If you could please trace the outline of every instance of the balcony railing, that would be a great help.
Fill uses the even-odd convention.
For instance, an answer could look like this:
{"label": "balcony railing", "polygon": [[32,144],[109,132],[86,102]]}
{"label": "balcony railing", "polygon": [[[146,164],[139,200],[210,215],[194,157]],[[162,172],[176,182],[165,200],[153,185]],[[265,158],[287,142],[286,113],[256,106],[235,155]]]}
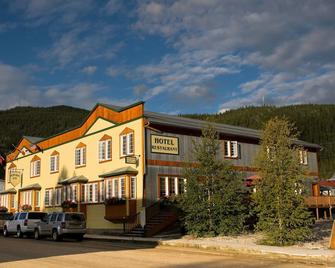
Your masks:
{"label": "balcony railing", "polygon": [[309,207],[327,207],[334,206],[335,208],[335,196],[311,196],[305,198],[305,204]]}

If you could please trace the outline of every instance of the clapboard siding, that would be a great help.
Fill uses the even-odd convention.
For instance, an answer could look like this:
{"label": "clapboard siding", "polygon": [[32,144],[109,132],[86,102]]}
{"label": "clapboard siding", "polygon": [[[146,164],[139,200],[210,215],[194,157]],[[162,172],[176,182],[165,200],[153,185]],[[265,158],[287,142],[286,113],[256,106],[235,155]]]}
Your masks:
{"label": "clapboard siding", "polygon": [[[193,141],[198,143],[201,137],[194,136],[163,132],[158,133],[150,129],[146,129],[146,155],[147,163],[151,160],[155,160],[173,162],[195,162],[193,155],[192,157]],[[146,170],[146,191],[148,203],[150,203],[158,198],[157,187],[158,176],[166,174],[169,175],[182,175],[182,168],[174,166],[160,166],[147,164]],[[250,176],[250,172],[254,167],[255,158],[260,148],[259,144],[248,143],[237,139],[239,146],[239,155],[238,159],[225,159],[237,168],[245,168],[250,171],[244,174],[245,177]],[[174,137],[179,137],[179,155],[160,154],[151,152],[151,134],[155,134]],[[317,153],[313,152],[308,152],[308,164],[307,169],[311,177],[317,176],[318,172]],[[221,140],[220,157],[223,158],[223,142]]]}

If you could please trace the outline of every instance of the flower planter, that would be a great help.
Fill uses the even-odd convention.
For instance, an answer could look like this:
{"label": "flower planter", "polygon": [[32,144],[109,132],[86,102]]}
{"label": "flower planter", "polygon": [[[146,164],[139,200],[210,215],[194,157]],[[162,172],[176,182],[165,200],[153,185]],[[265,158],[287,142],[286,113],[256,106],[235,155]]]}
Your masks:
{"label": "flower planter", "polygon": [[111,205],[105,205],[105,219],[114,222],[121,222],[127,215],[127,208],[126,204],[115,204]]}
{"label": "flower planter", "polygon": [[63,212],[77,212],[77,208],[63,208]]}

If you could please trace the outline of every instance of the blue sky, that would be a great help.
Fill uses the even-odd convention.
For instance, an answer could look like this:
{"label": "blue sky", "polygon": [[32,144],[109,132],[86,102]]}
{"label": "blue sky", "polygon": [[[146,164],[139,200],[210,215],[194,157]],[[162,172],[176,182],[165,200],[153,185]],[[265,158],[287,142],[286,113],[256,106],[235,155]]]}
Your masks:
{"label": "blue sky", "polygon": [[90,109],[98,102],[120,105],[127,105],[139,100],[145,100],[147,110],[169,113],[212,113],[249,105],[261,105],[263,101],[267,104],[284,105],[306,103],[335,103],[335,1],[274,1],[182,0],[178,1],[92,0],[0,0],[0,109],[30,105],[35,106],[70,105]]}

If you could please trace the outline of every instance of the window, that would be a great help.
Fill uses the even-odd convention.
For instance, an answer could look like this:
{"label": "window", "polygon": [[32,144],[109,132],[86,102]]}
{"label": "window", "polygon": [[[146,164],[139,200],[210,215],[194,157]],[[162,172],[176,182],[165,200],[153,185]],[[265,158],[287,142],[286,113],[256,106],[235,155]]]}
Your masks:
{"label": "window", "polygon": [[62,188],[56,188],[55,191],[55,204],[56,206],[60,206],[62,202]]}
{"label": "window", "polygon": [[22,193],[21,191],[22,199],[22,205],[32,205],[32,191],[23,191]]}
{"label": "window", "polygon": [[130,186],[130,197],[131,199],[135,199],[136,197],[136,177],[131,177]]}
{"label": "window", "polygon": [[135,133],[131,132],[127,134],[125,134],[120,136],[121,150],[121,156],[125,156],[134,154],[134,134]]}
{"label": "window", "polygon": [[64,187],[64,191],[63,192],[64,196],[63,199],[65,200],[69,200],[73,202],[77,202],[77,185],[75,184],[71,185],[68,185]]}
{"label": "window", "polygon": [[76,167],[85,166],[86,164],[86,146],[82,145],[79,146],[81,147],[76,148],[75,153],[75,165]]}
{"label": "window", "polygon": [[106,197],[109,198],[115,197],[120,198],[124,198],[126,197],[126,193],[125,178],[123,177],[119,178],[108,179],[106,182]]}
{"label": "window", "polygon": [[51,189],[46,189],[45,192],[45,206],[52,206],[52,194],[53,190]]}
{"label": "window", "polygon": [[99,192],[100,190],[100,202],[104,202],[105,198],[104,191],[105,186],[104,181],[101,181],[99,185],[100,187]]}
{"label": "window", "polygon": [[109,140],[103,140],[99,141],[99,160],[100,162],[103,161],[111,160],[111,149],[112,143],[111,139],[107,139]]}
{"label": "window", "polygon": [[58,215],[56,221],[59,222],[61,222],[63,219],[63,214],[61,213],[59,214]]}
{"label": "window", "polygon": [[229,158],[237,158],[238,156],[238,145],[237,141],[224,141],[224,157]]}
{"label": "window", "polygon": [[88,203],[97,203],[99,199],[98,198],[98,183],[91,183],[83,185],[84,194],[83,197],[83,202]]}
{"label": "window", "polygon": [[2,194],[4,195],[0,195],[0,205],[5,207],[8,208],[8,199],[9,195],[7,194]]}
{"label": "window", "polygon": [[57,154],[53,154],[55,155],[51,155],[50,160],[50,171],[51,173],[58,172],[59,170],[59,155]]}
{"label": "window", "polygon": [[160,189],[159,196],[162,197],[166,196],[177,195],[183,193],[186,191],[186,186],[185,188],[186,182],[187,181],[183,178],[177,177],[160,177],[159,180],[159,191]]}
{"label": "window", "polygon": [[30,168],[31,173],[31,177],[35,177],[40,176],[41,160],[34,160],[36,161],[32,161],[31,164],[31,170]]}
{"label": "window", "polygon": [[305,150],[299,150],[299,154],[300,164],[307,165],[308,165],[308,152]]}
{"label": "window", "polygon": [[36,191],[35,194],[35,206],[38,207],[40,206],[40,191]]}

